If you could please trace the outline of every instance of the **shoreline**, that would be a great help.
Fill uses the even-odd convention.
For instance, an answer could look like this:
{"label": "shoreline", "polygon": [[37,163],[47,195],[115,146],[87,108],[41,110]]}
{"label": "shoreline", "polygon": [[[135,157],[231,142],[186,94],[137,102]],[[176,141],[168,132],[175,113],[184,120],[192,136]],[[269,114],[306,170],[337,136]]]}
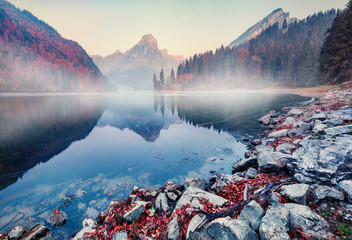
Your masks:
{"label": "shoreline", "polygon": [[[243,159],[233,165],[233,174],[216,174],[210,179],[202,179],[188,178],[183,185],[169,182],[162,188],[154,189],[140,189],[136,186],[127,200],[120,202],[112,202],[106,212],[99,213],[98,219],[85,219],[82,224],[84,228],[72,239],[205,239],[218,239],[226,235],[233,237],[246,236],[246,239],[269,239],[274,236],[283,239],[299,238],[304,239],[335,239],[349,234],[341,226],[351,229],[352,211],[352,183],[350,174],[352,167],[349,162],[349,157],[352,152],[352,101],[352,91],[327,91],[318,101],[303,107],[285,108],[286,114],[280,115],[272,111],[258,120],[269,129],[259,139],[251,139],[249,145],[250,151],[246,153]],[[28,239],[29,234],[40,233],[36,239],[52,239],[49,230],[44,226],[37,226],[29,231],[23,230],[20,239]],[[51,215],[55,224],[65,224],[67,216],[59,210],[54,210]],[[0,239],[7,239],[8,234],[4,234]],[[237,209],[228,214],[227,209]],[[333,161],[339,157],[340,161]]]}

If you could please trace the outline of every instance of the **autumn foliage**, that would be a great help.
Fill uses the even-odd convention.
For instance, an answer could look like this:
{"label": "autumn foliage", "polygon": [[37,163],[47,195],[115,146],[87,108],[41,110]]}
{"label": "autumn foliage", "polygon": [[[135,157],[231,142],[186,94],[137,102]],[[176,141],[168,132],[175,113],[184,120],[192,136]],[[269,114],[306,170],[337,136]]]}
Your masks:
{"label": "autumn foliage", "polygon": [[76,42],[64,39],[54,29],[25,10],[21,11],[6,1],[0,0],[0,91],[44,91],[103,90],[103,84],[105,78],[81,46]]}

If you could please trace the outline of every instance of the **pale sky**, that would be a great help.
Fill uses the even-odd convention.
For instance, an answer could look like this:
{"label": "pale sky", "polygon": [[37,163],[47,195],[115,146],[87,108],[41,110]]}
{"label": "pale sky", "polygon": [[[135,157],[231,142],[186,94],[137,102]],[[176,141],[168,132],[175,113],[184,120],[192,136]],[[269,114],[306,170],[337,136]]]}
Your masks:
{"label": "pale sky", "polygon": [[325,11],[332,8],[344,8],[349,0],[9,0],[16,6],[30,11],[37,17],[52,26],[64,37],[78,42],[90,55],[97,54],[105,56],[119,50],[123,52],[129,49],[139,41],[144,34],[151,33],[158,40],[159,48],[167,48],[170,54],[188,57],[194,54],[216,49],[222,44],[227,45],[246,30],[275,9],[280,8],[291,13],[291,17],[304,18],[319,11]]}

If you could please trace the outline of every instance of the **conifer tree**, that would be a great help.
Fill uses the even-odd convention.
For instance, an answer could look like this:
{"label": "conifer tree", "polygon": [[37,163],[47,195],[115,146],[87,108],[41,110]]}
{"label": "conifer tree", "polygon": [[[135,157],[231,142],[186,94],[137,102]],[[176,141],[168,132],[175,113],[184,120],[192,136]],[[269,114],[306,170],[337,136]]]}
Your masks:
{"label": "conifer tree", "polygon": [[352,1],[349,1],[346,9],[339,13],[337,15],[332,24],[331,28],[329,28],[326,35],[326,39],[323,46],[321,50],[320,61],[321,79],[322,83],[341,83],[352,79]]}

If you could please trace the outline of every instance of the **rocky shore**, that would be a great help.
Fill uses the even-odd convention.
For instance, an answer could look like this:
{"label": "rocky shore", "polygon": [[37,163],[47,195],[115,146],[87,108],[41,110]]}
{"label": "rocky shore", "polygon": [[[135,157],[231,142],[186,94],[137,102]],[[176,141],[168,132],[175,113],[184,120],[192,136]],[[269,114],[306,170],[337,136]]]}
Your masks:
{"label": "rocky shore", "polygon": [[[326,93],[323,97],[307,106],[296,107],[284,110],[286,114],[278,114],[272,111],[259,119],[259,123],[268,127],[267,131],[258,138],[250,140],[249,149],[242,160],[234,164],[232,174],[216,174],[208,181],[204,179],[186,178],[183,185],[169,182],[162,188],[148,189],[139,189],[136,185],[127,200],[120,202],[112,202],[106,212],[100,213],[98,219],[85,219],[82,224],[84,228],[75,235],[73,239],[204,239],[239,239],[243,240],[270,239],[352,239],[352,91],[333,90]],[[52,239],[47,227],[39,225],[28,231],[21,227],[17,227],[7,234],[1,235],[0,239]],[[65,214],[55,209],[48,218],[48,223],[58,226],[65,223]]]}

